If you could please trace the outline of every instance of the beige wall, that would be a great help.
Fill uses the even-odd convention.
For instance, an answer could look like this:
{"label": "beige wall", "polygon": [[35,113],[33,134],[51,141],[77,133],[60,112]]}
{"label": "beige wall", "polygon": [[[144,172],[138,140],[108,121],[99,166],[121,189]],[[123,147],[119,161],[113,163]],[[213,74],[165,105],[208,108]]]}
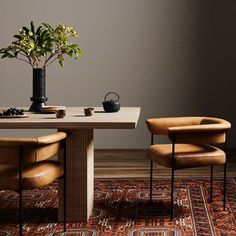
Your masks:
{"label": "beige wall", "polygon": [[[79,41],[85,52],[85,56],[78,62],[67,59],[63,70],[56,64],[47,68],[47,95],[49,99],[48,105],[85,106],[100,106],[106,92],[113,90],[119,92],[123,106],[142,106],[142,111],[139,124],[136,130],[104,131],[96,131],[96,148],[145,148],[149,143],[149,135],[144,124],[144,120],[149,117],[195,115],[218,116],[229,120],[234,123],[236,116],[235,108],[236,100],[235,96],[236,62],[236,29],[235,25],[236,17],[236,0],[213,1],[207,0],[69,0],[65,1],[59,0],[52,1],[46,0],[0,0],[0,47],[7,46],[12,40],[12,36],[23,25],[28,25],[32,19],[35,23],[46,22],[54,25],[60,22],[74,26],[80,33]],[[1,79],[0,94],[0,106],[26,106],[30,104],[32,72],[29,66],[18,61],[10,60],[0,60]],[[235,135],[233,130],[230,134],[231,146],[234,146]],[[7,134],[2,131],[1,135]]]}

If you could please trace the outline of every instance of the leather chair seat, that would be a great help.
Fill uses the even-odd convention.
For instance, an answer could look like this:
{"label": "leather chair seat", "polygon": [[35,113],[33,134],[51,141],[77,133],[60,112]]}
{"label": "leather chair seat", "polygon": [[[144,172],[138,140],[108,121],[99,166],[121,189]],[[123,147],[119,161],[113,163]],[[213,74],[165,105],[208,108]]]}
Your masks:
{"label": "leather chair seat", "polygon": [[[38,188],[42,186],[46,185],[50,183],[63,175],[63,165],[57,161],[52,161],[46,160],[48,161],[43,161],[35,163],[28,164],[23,167],[22,175],[23,189],[26,190]],[[12,166],[12,165],[11,165],[4,164],[0,165],[0,189],[5,190],[11,190],[18,191],[19,183],[19,169]]]}
{"label": "leather chair seat", "polygon": [[[196,167],[200,167],[212,165],[222,165],[226,162],[226,158],[225,154],[221,149],[208,145],[181,144],[175,144],[175,169],[180,169]],[[167,167],[172,167],[172,144],[160,144],[156,145],[152,145],[149,149],[148,152],[148,157],[156,163],[162,166]]]}

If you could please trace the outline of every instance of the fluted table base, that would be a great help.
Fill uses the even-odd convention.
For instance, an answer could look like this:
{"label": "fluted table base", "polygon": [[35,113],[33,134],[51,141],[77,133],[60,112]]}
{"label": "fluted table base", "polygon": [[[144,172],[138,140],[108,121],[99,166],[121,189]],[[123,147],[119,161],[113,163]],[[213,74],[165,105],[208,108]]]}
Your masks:
{"label": "fluted table base", "polygon": [[[93,133],[93,129],[74,129],[70,130],[63,130],[68,132],[68,137],[66,142],[67,174],[67,222],[87,222],[87,221],[92,213],[93,206],[94,190],[94,152]],[[60,180],[59,187],[59,221],[63,221],[63,182],[64,181]]]}

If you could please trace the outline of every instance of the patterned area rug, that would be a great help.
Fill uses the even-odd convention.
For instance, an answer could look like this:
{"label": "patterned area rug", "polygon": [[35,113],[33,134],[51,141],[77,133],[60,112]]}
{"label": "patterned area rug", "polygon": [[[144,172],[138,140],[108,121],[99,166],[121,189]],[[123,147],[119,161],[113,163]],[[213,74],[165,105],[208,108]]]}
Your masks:
{"label": "patterned area rug", "polygon": [[[197,179],[177,179],[175,183],[175,193],[174,220],[171,222],[169,218],[170,188],[170,181],[164,179],[154,180],[154,200],[151,206],[148,202],[149,196],[148,179],[123,179],[95,180],[95,205],[93,214],[87,224],[67,224],[68,230],[65,235],[82,236],[125,236],[188,236],[192,235],[207,236],[213,235],[217,236],[232,235],[236,235],[236,181],[232,178],[228,179],[227,188],[228,192],[227,199],[227,209],[223,212],[222,205],[222,179],[215,179],[214,184],[214,198],[211,204],[207,203],[209,184],[209,179],[203,178]],[[46,235],[50,236],[63,235],[62,230],[62,224],[57,224],[57,182],[50,185],[39,190],[25,191],[23,196],[24,202],[24,235]],[[0,236],[4,235],[17,235],[18,194],[10,191],[0,191]]]}

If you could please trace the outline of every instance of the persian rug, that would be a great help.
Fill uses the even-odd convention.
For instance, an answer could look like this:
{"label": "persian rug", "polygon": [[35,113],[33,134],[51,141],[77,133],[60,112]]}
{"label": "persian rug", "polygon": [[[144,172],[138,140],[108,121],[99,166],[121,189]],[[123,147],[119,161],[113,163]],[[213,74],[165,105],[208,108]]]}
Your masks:
{"label": "persian rug", "polygon": [[[230,177],[227,181],[227,198],[226,211],[223,211],[222,204],[222,179],[214,179],[213,202],[208,204],[209,179],[205,178],[192,178],[190,179],[176,179],[175,183],[174,206],[174,218],[171,222],[169,217],[170,207],[170,180],[164,179],[155,180],[153,187],[153,201],[151,205],[149,202],[149,184],[148,179],[103,179],[95,180],[95,203],[93,213],[87,224],[75,223],[67,223],[68,230],[64,235],[62,231],[63,225],[57,222],[57,207],[58,203],[56,182],[40,189],[31,191],[24,191],[24,235],[28,236],[35,235],[58,236],[62,235],[85,236],[188,236],[196,235],[201,236],[214,236],[236,235],[236,179]],[[18,211],[18,194],[11,191],[0,191],[0,236],[18,235],[17,223]]]}

